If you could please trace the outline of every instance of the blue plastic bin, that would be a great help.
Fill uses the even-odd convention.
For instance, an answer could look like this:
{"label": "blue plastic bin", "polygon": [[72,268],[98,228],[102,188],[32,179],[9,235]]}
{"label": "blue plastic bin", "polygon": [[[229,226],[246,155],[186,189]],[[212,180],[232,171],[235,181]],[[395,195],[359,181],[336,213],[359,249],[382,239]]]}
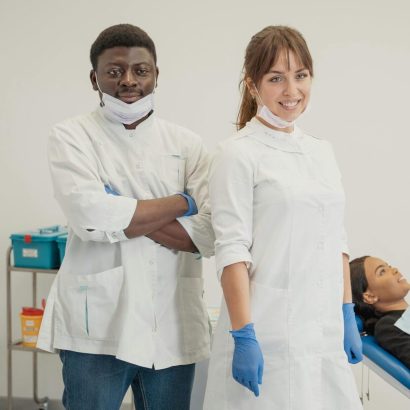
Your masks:
{"label": "blue plastic bin", "polygon": [[59,256],[60,266],[63,261],[65,254],[66,245],[68,234],[62,234],[64,235],[60,235],[56,240],[59,252]]}
{"label": "blue plastic bin", "polygon": [[17,267],[51,269],[58,268],[60,263],[58,247],[56,240],[59,236],[67,233],[67,228],[57,225],[49,227],[10,235],[12,243],[14,258],[14,265]]}

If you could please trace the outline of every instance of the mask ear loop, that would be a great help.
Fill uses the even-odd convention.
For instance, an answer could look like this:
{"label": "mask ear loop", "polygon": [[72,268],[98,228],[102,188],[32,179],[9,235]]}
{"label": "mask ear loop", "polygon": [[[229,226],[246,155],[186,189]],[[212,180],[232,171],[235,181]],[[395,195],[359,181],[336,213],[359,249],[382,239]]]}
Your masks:
{"label": "mask ear loop", "polygon": [[102,96],[103,92],[101,90],[99,85],[97,75],[95,71],[95,78],[97,87],[99,92],[100,102],[100,107],[104,107],[105,105],[103,101]]}
{"label": "mask ear loop", "polygon": [[258,106],[262,105],[263,106],[264,104],[257,88],[254,82],[252,81],[254,80],[251,80],[255,91],[256,92],[256,96],[253,96],[253,99],[255,99]]}

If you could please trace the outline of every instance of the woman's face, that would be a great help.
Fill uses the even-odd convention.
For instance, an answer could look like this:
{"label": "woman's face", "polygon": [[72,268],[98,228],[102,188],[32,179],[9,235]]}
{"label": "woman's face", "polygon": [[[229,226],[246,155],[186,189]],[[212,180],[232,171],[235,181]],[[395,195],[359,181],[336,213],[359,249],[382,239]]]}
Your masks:
{"label": "woman's face", "polygon": [[364,266],[366,278],[368,282],[368,292],[365,293],[364,298],[366,299],[366,293],[370,293],[377,298],[377,302],[390,303],[401,300],[406,296],[410,289],[410,285],[405,277],[401,274],[397,268],[392,267],[383,260],[373,257],[369,257],[365,259]]}
{"label": "woman's face", "polygon": [[263,76],[258,87],[259,99],[255,91],[251,93],[255,95],[258,105],[266,105],[269,110],[274,114],[287,121],[295,121],[305,109],[309,101],[312,80],[308,69],[302,65],[293,52],[289,51],[289,62],[286,51],[282,51],[277,61],[271,68],[269,72]]}

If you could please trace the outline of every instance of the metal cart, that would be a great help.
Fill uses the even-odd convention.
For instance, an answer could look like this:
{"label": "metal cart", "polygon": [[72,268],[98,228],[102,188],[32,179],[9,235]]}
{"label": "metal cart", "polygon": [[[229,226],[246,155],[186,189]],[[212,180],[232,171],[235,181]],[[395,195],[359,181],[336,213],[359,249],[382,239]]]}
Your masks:
{"label": "metal cart", "polygon": [[26,272],[32,275],[32,287],[33,307],[37,306],[37,273],[50,274],[56,274],[58,270],[50,269],[28,268],[20,268],[11,265],[11,257],[12,247],[8,247],[7,254],[6,260],[7,262],[7,281],[6,285],[7,295],[7,371],[8,375],[7,394],[7,410],[13,410],[12,402],[13,398],[12,393],[12,351],[24,351],[32,352],[33,362],[33,400],[38,404],[38,409],[45,410],[48,408],[48,397],[39,398],[38,393],[38,352],[46,353],[36,348],[26,347],[22,345],[22,340],[12,340],[12,315],[11,280],[11,271]]}
{"label": "metal cart", "polygon": [[[47,410],[49,401],[47,397],[39,398],[38,393],[38,352],[49,354],[49,353],[36,348],[27,347],[22,345],[22,339],[12,341],[12,311],[11,288],[11,272],[15,271],[22,272],[26,272],[32,274],[32,285],[33,307],[37,307],[37,274],[55,274],[59,271],[56,269],[24,268],[16,267],[11,265],[11,259],[12,247],[9,247],[7,251],[6,261],[7,265],[7,280],[6,284],[7,296],[7,381],[7,406],[6,410],[13,410],[12,402],[13,398],[12,391],[12,351],[21,351],[32,352],[33,360],[33,399],[38,406],[38,410]],[[135,410],[133,403],[133,397],[131,394],[131,399],[130,410]]]}

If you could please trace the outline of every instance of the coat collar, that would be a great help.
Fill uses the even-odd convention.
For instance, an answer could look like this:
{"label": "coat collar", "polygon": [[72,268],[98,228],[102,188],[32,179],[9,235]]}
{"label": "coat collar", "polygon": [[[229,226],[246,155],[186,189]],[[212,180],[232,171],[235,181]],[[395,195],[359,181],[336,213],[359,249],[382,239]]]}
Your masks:
{"label": "coat collar", "polygon": [[263,124],[254,117],[246,125],[240,132],[257,140],[262,143],[271,147],[282,151],[298,153],[302,153],[301,143],[304,138],[303,132],[299,128],[295,126],[293,133],[287,133],[271,129]]}

